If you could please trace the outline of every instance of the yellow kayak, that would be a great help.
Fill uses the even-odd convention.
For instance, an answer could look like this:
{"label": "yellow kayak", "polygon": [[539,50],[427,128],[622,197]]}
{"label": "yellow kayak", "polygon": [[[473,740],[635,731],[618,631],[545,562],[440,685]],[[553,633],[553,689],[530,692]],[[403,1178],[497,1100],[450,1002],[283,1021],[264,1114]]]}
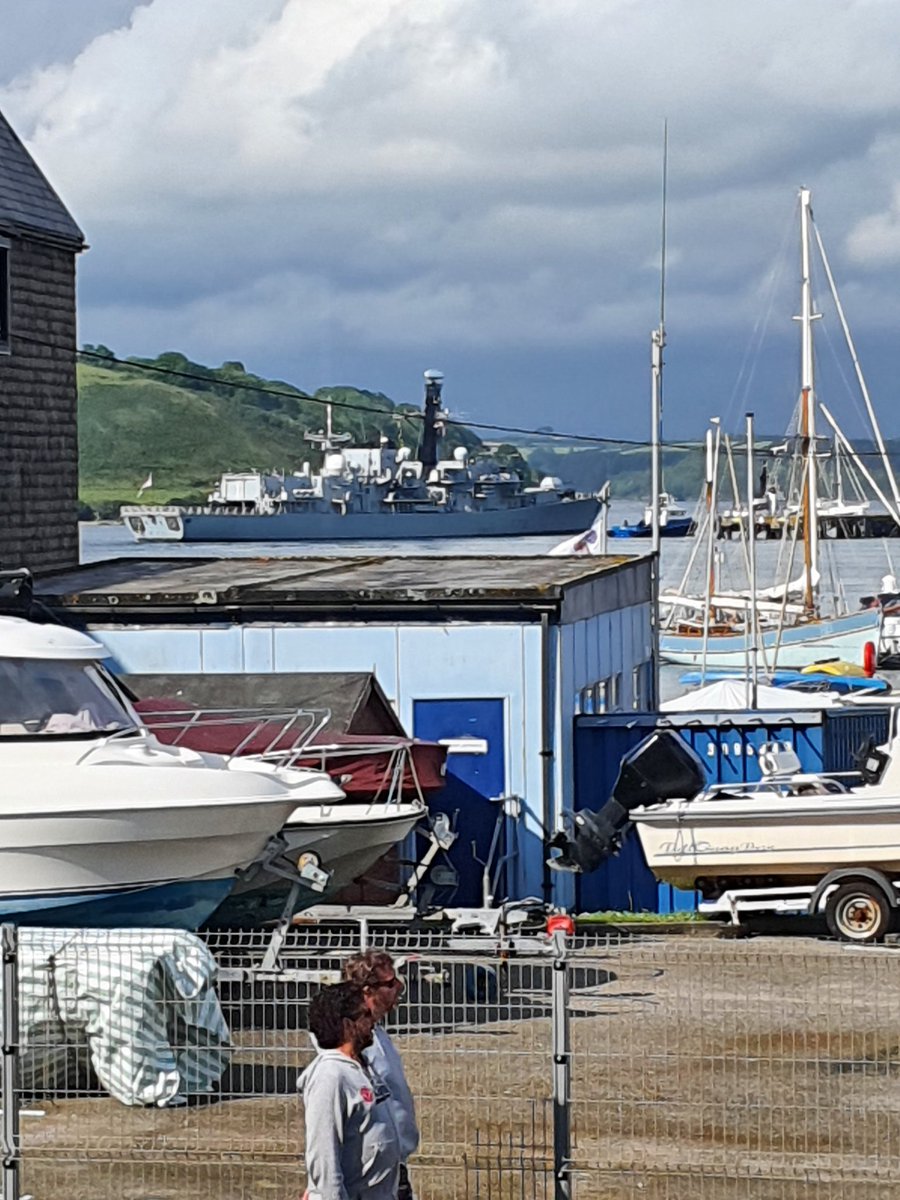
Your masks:
{"label": "yellow kayak", "polygon": [[842,660],[830,660],[806,666],[800,669],[800,674],[818,674],[834,676],[855,677],[866,677],[867,673],[863,666]]}

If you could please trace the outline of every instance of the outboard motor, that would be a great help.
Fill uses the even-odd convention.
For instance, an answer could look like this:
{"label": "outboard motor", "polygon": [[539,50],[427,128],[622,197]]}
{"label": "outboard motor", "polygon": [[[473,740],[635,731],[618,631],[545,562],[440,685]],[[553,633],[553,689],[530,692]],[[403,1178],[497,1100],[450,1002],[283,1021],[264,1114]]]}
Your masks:
{"label": "outboard motor", "polygon": [[564,833],[555,834],[549,846],[562,852],[547,861],[552,869],[586,873],[593,871],[608,857],[618,851],[629,824],[629,814],[635,808],[674,799],[692,799],[706,786],[707,778],[702,761],[678,734],[670,730],[656,730],[624,756],[610,798],[599,810],[580,810],[574,817],[574,831],[571,837]]}

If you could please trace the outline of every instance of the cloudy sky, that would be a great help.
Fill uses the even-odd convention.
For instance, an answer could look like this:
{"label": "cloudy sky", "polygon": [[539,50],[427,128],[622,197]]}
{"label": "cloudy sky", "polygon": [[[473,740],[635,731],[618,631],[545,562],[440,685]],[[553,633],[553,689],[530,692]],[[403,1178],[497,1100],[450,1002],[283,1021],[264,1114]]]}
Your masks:
{"label": "cloudy sky", "polygon": [[[796,394],[797,187],[807,185],[876,404],[890,433],[900,434],[894,367],[900,300],[900,53],[895,0],[353,0],[0,0],[0,106],[64,199],[91,243],[79,266],[80,336],[126,355],[177,349],[208,365],[239,358],[251,370],[308,388],[345,382],[418,403],[423,369],[443,369],[449,408],[467,417],[633,438],[647,435],[649,332],[658,320],[662,132],[669,127],[666,427],[670,436],[696,435],[716,412],[735,425],[749,406],[773,432],[785,423]],[[822,321],[820,386],[837,409],[852,404],[840,379],[852,372]]]}

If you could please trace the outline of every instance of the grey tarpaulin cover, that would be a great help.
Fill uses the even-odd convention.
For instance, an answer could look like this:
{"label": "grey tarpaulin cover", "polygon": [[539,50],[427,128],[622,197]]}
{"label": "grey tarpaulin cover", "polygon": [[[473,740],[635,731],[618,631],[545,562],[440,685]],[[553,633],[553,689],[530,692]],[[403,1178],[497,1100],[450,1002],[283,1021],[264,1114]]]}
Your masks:
{"label": "grey tarpaulin cover", "polygon": [[19,1015],[22,1089],[41,1092],[62,1086],[75,1057],[88,1058],[102,1086],[123,1104],[164,1106],[183,1102],[186,1095],[210,1092],[228,1064],[231,1049],[229,1033],[215,991],[216,963],[206,946],[194,935],[175,930],[141,929],[107,930],[22,929],[18,929]]}

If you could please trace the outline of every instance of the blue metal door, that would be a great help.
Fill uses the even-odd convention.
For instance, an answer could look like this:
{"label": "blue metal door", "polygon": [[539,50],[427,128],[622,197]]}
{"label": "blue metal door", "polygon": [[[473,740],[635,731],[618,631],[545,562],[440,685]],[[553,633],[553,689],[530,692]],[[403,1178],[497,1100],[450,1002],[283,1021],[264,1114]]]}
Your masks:
{"label": "blue metal door", "polygon": [[[448,754],[446,786],[429,801],[431,812],[446,812],[452,820],[456,815],[457,840],[448,855],[459,876],[459,884],[454,903],[461,906],[480,905],[482,897],[482,867],[475,859],[487,860],[496,822],[502,816],[502,806],[490,801],[505,792],[505,740],[504,701],[499,699],[414,700],[413,717],[414,736],[425,740],[438,741],[452,739],[462,751]],[[503,870],[497,890],[497,899],[503,899],[506,894],[506,874]],[[498,854],[506,853],[506,837],[503,829],[498,845]]]}

